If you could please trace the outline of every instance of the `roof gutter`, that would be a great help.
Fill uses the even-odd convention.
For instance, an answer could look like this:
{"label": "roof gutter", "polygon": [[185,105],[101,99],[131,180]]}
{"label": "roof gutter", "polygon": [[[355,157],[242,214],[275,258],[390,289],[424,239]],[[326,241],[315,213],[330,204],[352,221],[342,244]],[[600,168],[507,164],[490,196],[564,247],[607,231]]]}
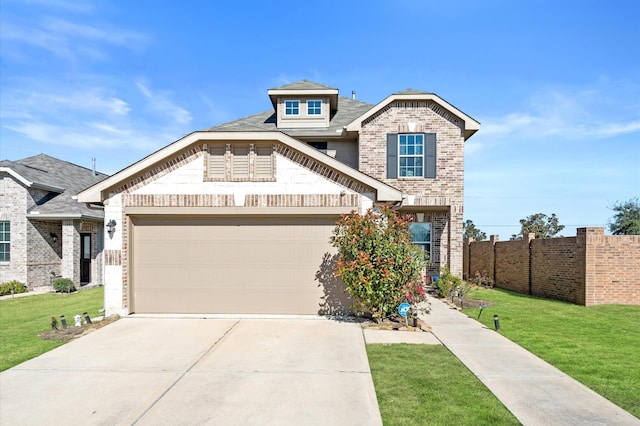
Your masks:
{"label": "roof gutter", "polygon": [[104,221],[104,216],[96,216],[81,214],[80,213],[76,214],[52,213],[48,213],[42,214],[38,212],[31,212],[26,215],[27,219],[44,220],[81,220]]}
{"label": "roof gutter", "polygon": [[14,170],[10,168],[6,167],[0,167],[0,172],[3,172],[7,173],[26,186],[32,188],[36,189],[40,189],[53,192],[64,193],[65,189],[50,185],[30,181],[19,174]]}

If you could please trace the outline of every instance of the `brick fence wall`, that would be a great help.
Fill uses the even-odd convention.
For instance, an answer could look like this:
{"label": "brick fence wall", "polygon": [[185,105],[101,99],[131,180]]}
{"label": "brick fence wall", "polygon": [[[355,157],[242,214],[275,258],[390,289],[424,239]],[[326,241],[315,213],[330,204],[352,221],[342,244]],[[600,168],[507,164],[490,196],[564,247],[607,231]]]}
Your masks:
{"label": "brick fence wall", "polygon": [[466,277],[473,277],[476,272],[485,272],[496,281],[496,287],[533,295],[568,301],[586,306],[604,304],[640,304],[640,236],[614,236],[604,235],[604,228],[578,228],[576,237],[565,237],[546,239],[535,239],[531,233],[526,240],[498,242],[497,236],[492,236],[489,241],[475,242],[466,242],[464,250],[464,273]]}

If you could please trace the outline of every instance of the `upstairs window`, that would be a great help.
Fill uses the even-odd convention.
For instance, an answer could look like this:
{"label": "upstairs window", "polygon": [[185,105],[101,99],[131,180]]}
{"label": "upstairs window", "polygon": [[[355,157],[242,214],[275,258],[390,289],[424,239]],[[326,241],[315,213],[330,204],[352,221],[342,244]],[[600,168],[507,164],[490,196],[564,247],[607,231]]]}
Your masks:
{"label": "upstairs window", "polygon": [[423,168],[424,136],[421,134],[399,134],[399,167],[398,169],[400,177],[406,177],[423,176]]}
{"label": "upstairs window", "polygon": [[290,116],[295,116],[299,115],[299,111],[300,101],[296,100],[288,100],[286,101],[285,102],[285,115]]}
{"label": "upstairs window", "polygon": [[391,133],[387,135],[387,178],[391,179],[406,178],[436,178],[436,133],[405,133],[401,134]]}
{"label": "upstairs window", "polygon": [[322,115],[322,101],[320,100],[308,100],[307,103],[307,115],[312,116],[318,115]]}
{"label": "upstairs window", "polygon": [[0,262],[10,262],[10,221],[0,221]]}

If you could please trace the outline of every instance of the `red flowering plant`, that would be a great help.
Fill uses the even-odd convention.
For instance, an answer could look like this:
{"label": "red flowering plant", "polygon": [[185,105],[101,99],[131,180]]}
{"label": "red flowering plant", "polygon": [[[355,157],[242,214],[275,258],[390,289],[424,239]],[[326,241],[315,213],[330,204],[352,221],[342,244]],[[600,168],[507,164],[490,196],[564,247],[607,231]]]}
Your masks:
{"label": "red flowering plant", "polygon": [[400,216],[389,207],[381,207],[376,211],[369,209],[363,216],[354,212],[342,216],[337,223],[330,242],[338,249],[338,258],[335,271],[336,275],[341,278],[354,302],[353,308],[357,314],[369,313],[377,321],[396,314],[398,306],[404,302],[410,303],[415,310],[429,311],[425,307],[426,294],[423,281],[423,272],[427,261],[421,248],[412,244],[408,226],[411,220],[411,215]]}

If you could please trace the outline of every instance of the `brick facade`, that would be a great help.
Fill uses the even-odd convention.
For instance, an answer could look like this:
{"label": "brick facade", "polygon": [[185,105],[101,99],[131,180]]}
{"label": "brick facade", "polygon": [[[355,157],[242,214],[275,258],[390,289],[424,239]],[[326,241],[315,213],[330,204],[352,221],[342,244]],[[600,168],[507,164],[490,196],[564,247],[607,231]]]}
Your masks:
{"label": "brick facade", "polygon": [[[462,276],[463,252],[463,205],[464,173],[464,122],[432,101],[401,101],[397,100],[389,104],[363,122],[359,138],[359,170],[375,178],[399,189],[411,196],[412,202],[406,204],[405,210],[425,213],[425,220],[432,222],[433,231],[432,244],[437,248],[431,255],[433,266],[427,273],[436,273],[441,265],[448,265],[452,273]],[[409,178],[387,179],[387,133],[409,133],[410,129],[417,133],[436,133],[436,178]],[[441,211],[444,206],[447,210]]]}
{"label": "brick facade", "polygon": [[[0,176],[0,221],[9,221],[11,229],[10,262],[0,263],[0,283],[13,280],[22,282],[31,288],[51,285],[52,277],[61,276],[71,279],[80,286],[80,231],[92,234],[91,272],[92,282],[102,283],[101,262],[101,223],[77,220],[44,219],[40,220],[27,217],[27,212],[41,201],[49,192],[27,187],[10,176]],[[57,237],[54,243],[52,233]]]}
{"label": "brick facade", "polygon": [[[473,276],[474,272],[487,269],[498,287],[532,295],[562,300],[587,306],[603,304],[640,304],[640,236],[618,236],[604,235],[604,228],[578,228],[576,237],[566,237],[546,239],[534,239],[530,233],[529,240],[499,242],[492,236],[492,241],[470,242],[468,248],[469,258],[465,265],[465,276]],[[491,265],[495,265],[492,274],[490,269]]]}

